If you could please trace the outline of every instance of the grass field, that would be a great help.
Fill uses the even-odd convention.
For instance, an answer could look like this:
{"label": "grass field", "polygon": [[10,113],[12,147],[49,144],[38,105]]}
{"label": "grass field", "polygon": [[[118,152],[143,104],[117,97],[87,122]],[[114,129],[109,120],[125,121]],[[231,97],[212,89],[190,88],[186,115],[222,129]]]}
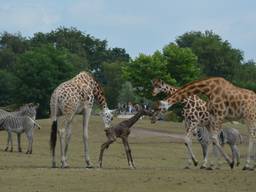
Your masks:
{"label": "grass field", "polygon": [[[0,137],[0,191],[3,192],[13,191],[18,192],[47,192],[51,191],[64,192],[76,191],[103,192],[117,191],[121,192],[132,191],[148,192],[155,191],[179,191],[194,192],[209,191],[213,192],[218,191],[231,191],[235,192],[250,191],[256,191],[256,171],[242,171],[241,169],[244,164],[247,144],[243,144],[239,146],[242,158],[242,166],[231,170],[224,162],[221,170],[212,170],[214,171],[200,170],[197,166],[189,170],[184,170],[185,160],[185,149],[183,143],[178,140],[173,140],[166,136],[152,135],[131,135],[130,139],[130,143],[137,170],[129,170],[123,147],[120,141],[112,145],[106,152],[104,156],[103,169],[85,169],[84,166],[82,134],[82,120],[79,115],[74,119],[72,131],[73,131],[68,157],[70,168],[66,169],[54,169],[50,168],[51,162],[49,147],[50,121],[47,119],[38,121],[42,128],[41,130],[35,130],[33,150],[33,155],[25,155],[27,144],[25,136],[22,137],[22,141],[23,153],[17,153],[16,136],[13,135],[15,146],[14,152],[4,152],[7,136],[6,132],[1,132]],[[89,132],[90,156],[94,165],[97,165],[100,146],[106,139],[104,133],[102,120],[98,117],[92,117],[89,126]],[[137,129],[145,129],[159,131],[165,133],[183,133],[184,129],[182,123],[159,122],[153,125],[147,120],[140,120],[134,127]],[[199,160],[202,159],[200,148],[198,144],[194,142],[193,147]],[[239,129],[242,133],[246,133],[246,129],[240,125],[236,125]],[[59,143],[57,144],[58,163],[60,159],[59,154]],[[119,120],[115,119],[114,124]],[[225,149],[229,152],[229,148]]]}

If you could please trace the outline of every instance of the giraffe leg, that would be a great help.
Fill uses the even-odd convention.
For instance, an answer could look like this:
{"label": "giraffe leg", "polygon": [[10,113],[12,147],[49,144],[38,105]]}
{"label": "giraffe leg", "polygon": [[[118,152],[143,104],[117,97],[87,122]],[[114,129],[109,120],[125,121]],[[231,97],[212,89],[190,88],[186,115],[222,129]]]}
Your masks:
{"label": "giraffe leg", "polygon": [[65,128],[62,128],[58,129],[58,132],[60,140],[60,144],[61,160],[61,166],[62,168],[66,168],[69,167],[66,161],[64,148],[65,144],[65,135],[66,133]]}
{"label": "giraffe leg", "polygon": [[113,143],[115,141],[111,140],[108,140],[108,141],[104,143],[101,145],[101,149],[98,162],[100,168],[102,168],[103,155],[105,150],[106,149],[110,146],[109,145]]}
{"label": "giraffe leg", "polygon": [[65,146],[64,153],[65,159],[67,162],[67,154],[68,148],[71,138],[72,131],[71,130],[71,123],[69,122],[66,127],[66,131],[65,129],[66,133],[65,138]]}
{"label": "giraffe leg", "polygon": [[128,153],[129,153],[132,167],[132,169],[136,169],[135,165],[134,164],[132,156],[131,151],[128,140],[128,138],[126,138],[127,145],[128,149]]}
{"label": "giraffe leg", "polygon": [[93,110],[89,107],[88,107],[84,109],[83,118],[83,134],[84,150],[85,160],[86,164],[86,168],[93,168],[93,167],[90,161],[89,153],[88,136],[88,127],[89,119],[91,114],[91,110]]}
{"label": "giraffe leg", "polygon": [[[253,147],[254,143],[253,139],[254,140],[253,136],[250,134],[249,136],[249,140],[248,151],[246,163],[244,167],[243,166],[243,170],[249,170],[254,169],[250,167],[251,156],[253,152]],[[254,157],[254,154],[253,155]]]}
{"label": "giraffe leg", "polygon": [[207,143],[203,143],[205,144],[201,144],[203,155],[204,159],[203,160],[202,166],[201,164],[200,169],[206,169],[207,167],[208,160],[209,150],[208,151],[209,147],[208,149],[209,144]]}
{"label": "giraffe leg", "polygon": [[189,156],[188,163],[188,167],[190,163],[190,161],[189,163],[190,159],[192,159],[193,162],[196,167],[198,165],[198,161],[197,161],[195,156],[192,150],[192,146],[191,148],[192,145],[191,134],[190,132],[186,134],[184,139],[185,141],[185,145],[187,148]]}
{"label": "giraffe leg", "polygon": [[132,169],[135,169],[135,166],[134,166],[131,154],[131,150],[130,150],[127,138],[122,137],[122,139],[123,143],[127,158],[129,167]]}

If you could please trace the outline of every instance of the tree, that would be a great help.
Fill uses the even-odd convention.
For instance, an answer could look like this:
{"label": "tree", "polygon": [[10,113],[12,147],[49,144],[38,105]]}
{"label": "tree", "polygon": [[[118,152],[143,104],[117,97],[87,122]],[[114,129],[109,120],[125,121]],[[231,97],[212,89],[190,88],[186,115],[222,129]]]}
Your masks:
{"label": "tree", "polygon": [[49,102],[52,91],[62,82],[74,76],[78,72],[74,65],[75,61],[72,60],[72,56],[67,50],[63,49],[56,49],[50,45],[48,45],[28,51],[23,54],[19,56],[17,62],[15,66],[16,70],[14,74],[18,79],[15,96],[15,99],[17,103],[21,104],[29,102],[36,102],[40,103],[40,107],[39,116],[45,116],[48,114]]}
{"label": "tree", "polygon": [[131,83],[127,81],[123,83],[120,92],[119,90],[118,102],[122,104],[128,104],[128,102],[136,103],[138,102],[138,98],[135,93],[134,90],[134,89]]}
{"label": "tree", "polygon": [[10,104],[14,102],[14,98],[13,96],[15,91],[17,80],[16,76],[6,70],[2,70],[0,69],[0,88],[0,106],[5,106]]}
{"label": "tree", "polygon": [[176,44],[172,43],[163,48],[163,54],[165,59],[167,63],[167,70],[176,81],[177,85],[181,86],[191,81],[199,78],[201,74],[200,68],[197,62],[197,58],[193,52],[188,48],[179,48]]}
{"label": "tree", "polygon": [[105,63],[103,64],[103,68],[104,80],[105,84],[104,88],[109,106],[112,108],[118,107],[117,106],[118,101],[118,96],[122,86],[123,82],[124,82],[122,78],[122,66],[124,66],[126,64],[122,62],[111,62],[109,63]]}
{"label": "tree", "polygon": [[176,43],[177,43],[179,47],[186,47],[191,48],[193,52],[198,58],[198,62],[205,76],[220,76],[225,78],[229,80],[234,80],[235,70],[240,65],[243,58],[243,54],[240,50],[232,48],[228,41],[223,41],[220,36],[216,34],[211,31],[205,31],[205,33],[199,32],[189,32],[184,34],[176,39]]}
{"label": "tree", "polygon": [[151,81],[155,78],[160,78],[165,81],[170,83],[175,84],[175,80],[172,78],[171,74],[168,73],[166,61],[161,52],[157,51],[152,55],[153,56],[141,54],[127,65],[123,67],[123,77],[128,81],[130,81],[135,89],[136,93],[140,96],[148,98],[152,98],[152,86]]}

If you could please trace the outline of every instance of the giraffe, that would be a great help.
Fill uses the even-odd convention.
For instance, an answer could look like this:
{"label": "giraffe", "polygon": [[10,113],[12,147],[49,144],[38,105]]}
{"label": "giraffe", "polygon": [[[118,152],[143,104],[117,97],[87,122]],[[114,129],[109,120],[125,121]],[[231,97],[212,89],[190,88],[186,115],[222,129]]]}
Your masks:
{"label": "giraffe", "polygon": [[251,155],[253,151],[253,146],[255,142],[256,138],[256,94],[252,91],[238,87],[223,78],[219,77],[212,77],[202,80],[198,80],[190,83],[184,86],[177,91],[170,97],[160,102],[160,108],[168,108],[174,104],[183,100],[189,96],[196,94],[205,94],[208,98],[207,107],[209,111],[210,115],[210,121],[207,127],[210,132],[212,141],[216,146],[218,150],[228,163],[232,169],[234,166],[234,161],[231,161],[229,157],[223,150],[217,140],[218,131],[221,127],[224,119],[232,120],[233,119],[242,119],[247,126],[248,127],[249,137],[248,154],[245,166],[244,165],[243,170],[252,170],[255,168],[250,166],[251,160]]}
{"label": "giraffe", "polygon": [[[91,112],[93,104],[95,99],[97,100],[102,109],[102,116],[105,128],[106,129],[110,128],[112,119],[113,117],[107,105],[106,99],[103,92],[102,88],[92,75],[88,73],[83,71],[71,79],[60,84],[53,92],[51,96],[50,103],[50,108],[52,124],[50,142],[51,149],[52,155],[52,167],[56,167],[55,150],[56,143],[57,137],[57,130],[59,135],[60,140],[61,162],[61,167],[65,168],[69,167],[67,160],[67,155],[68,147],[71,137],[71,123],[76,113],[83,112],[83,135],[84,149],[86,168],[93,168],[89,158],[88,139],[88,125]],[[61,127],[57,129],[57,122],[61,121]],[[63,116],[62,120],[58,117]]]}
{"label": "giraffe", "polygon": [[[206,127],[209,122],[209,117],[210,117],[209,113],[207,109],[207,103],[196,95],[192,95],[181,101],[184,105],[183,109],[183,113],[185,124],[185,137],[184,135],[185,146],[187,147],[188,153],[188,163],[186,167],[185,165],[185,168],[189,168],[191,164],[192,160],[195,166],[199,165],[198,164],[198,161],[195,156],[192,149],[192,136],[196,134],[197,133],[196,129],[199,127]],[[155,96],[161,92],[162,92],[170,96],[176,92],[179,89],[166,83],[160,79],[154,79],[152,82],[153,88],[152,95]],[[203,153],[204,159],[202,164],[200,168],[202,169],[206,168],[208,159],[208,151],[205,152],[207,153]],[[200,145],[203,147],[204,149],[204,145]]]}

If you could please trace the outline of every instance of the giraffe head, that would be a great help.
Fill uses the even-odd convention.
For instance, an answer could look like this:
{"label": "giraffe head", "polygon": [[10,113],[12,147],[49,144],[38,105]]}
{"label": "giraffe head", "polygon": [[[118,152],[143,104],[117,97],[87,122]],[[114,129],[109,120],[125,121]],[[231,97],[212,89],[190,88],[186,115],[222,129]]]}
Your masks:
{"label": "giraffe head", "polygon": [[102,116],[105,128],[107,129],[111,127],[111,120],[112,122],[113,118],[112,112],[114,111],[107,109],[109,108],[104,108],[101,114]]}
{"label": "giraffe head", "polygon": [[154,79],[152,82],[153,89],[152,94],[154,96],[155,96],[161,92],[162,92],[163,81],[159,79]]}

